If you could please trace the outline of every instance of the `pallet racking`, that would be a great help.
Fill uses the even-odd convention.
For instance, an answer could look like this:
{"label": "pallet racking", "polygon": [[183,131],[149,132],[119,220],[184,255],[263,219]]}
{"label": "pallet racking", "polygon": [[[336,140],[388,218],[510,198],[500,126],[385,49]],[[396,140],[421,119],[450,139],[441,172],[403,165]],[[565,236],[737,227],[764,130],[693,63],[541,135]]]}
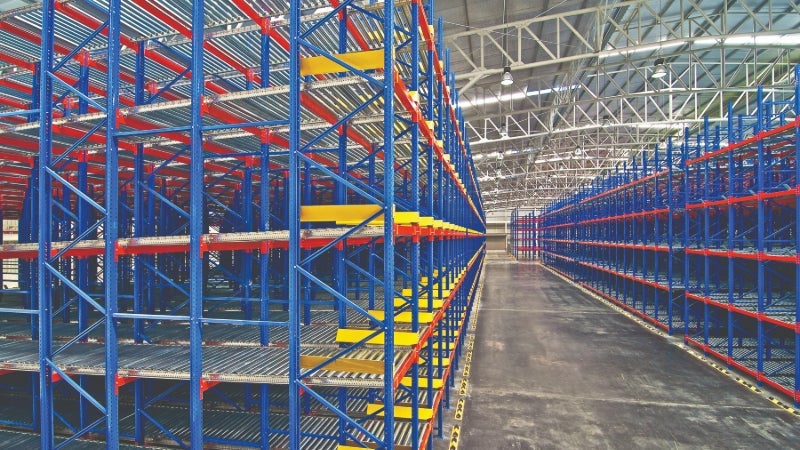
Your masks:
{"label": "pallet racking", "polygon": [[[755,379],[759,385],[768,385],[800,403],[798,287],[800,264],[798,245],[798,150],[800,90],[796,82],[793,87],[774,86],[768,96],[761,87],[747,113],[739,114],[729,107],[725,126],[711,126],[707,118],[697,135],[691,137],[687,128],[681,141],[668,140],[664,148],[657,148],[579,191],[552,203],[540,215],[515,219],[537,222],[543,263],[576,282],[672,334],[683,333],[685,343],[698,348]],[[798,80],[800,69],[795,69],[794,80]]]}
{"label": "pallet racking", "polygon": [[0,258],[18,269],[19,287],[4,291],[0,304],[0,391],[5,403],[28,406],[0,409],[0,425],[38,433],[13,435],[13,440],[52,449],[104,440],[105,445],[229,446],[271,448],[432,448],[432,437],[443,435],[443,414],[461,355],[463,323],[467,323],[483,264],[485,220],[448,52],[443,45],[441,20],[433,24],[433,2],[289,1],[184,1],[166,5],[156,0],[47,1],[0,14],[0,62],[0,126],[4,217],[19,221],[19,242],[0,245]]}
{"label": "pallet racking", "polygon": [[533,260],[537,258],[539,247],[537,235],[537,227],[538,221],[533,210],[516,207],[511,212],[509,227],[509,246],[511,254],[518,260]]}

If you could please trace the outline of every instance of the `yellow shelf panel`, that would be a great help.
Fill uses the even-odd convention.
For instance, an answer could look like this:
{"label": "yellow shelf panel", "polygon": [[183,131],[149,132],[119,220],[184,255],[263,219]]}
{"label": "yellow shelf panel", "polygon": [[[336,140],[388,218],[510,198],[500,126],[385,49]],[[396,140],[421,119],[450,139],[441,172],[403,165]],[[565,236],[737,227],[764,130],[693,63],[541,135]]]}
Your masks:
{"label": "yellow shelf panel", "polygon": [[[337,330],[337,342],[342,343],[356,343],[361,341],[373,334],[376,330],[364,329],[349,329],[345,328]],[[419,334],[415,332],[403,331],[394,331],[394,342],[396,346],[412,346],[418,343],[419,339]],[[381,333],[368,340],[366,343],[380,345],[384,344],[385,333]]]}
{"label": "yellow shelf panel", "polygon": [[[418,382],[419,388],[424,389],[428,389],[428,378],[425,376],[419,376]],[[437,390],[442,388],[443,384],[442,379],[434,378],[433,380],[432,387]],[[402,380],[402,384],[405,386],[410,387],[412,386],[413,381],[411,377],[404,377]]]}
{"label": "yellow shelf panel", "polygon": [[418,212],[395,212],[394,219],[395,223],[399,225],[418,224],[421,220],[420,216]]}
{"label": "yellow shelf panel", "polygon": [[[437,300],[442,301],[446,299],[450,296],[450,290],[442,290],[442,294],[440,297],[438,289],[433,289],[433,297]],[[421,306],[425,301],[427,306],[427,291],[422,289],[419,293],[419,300]],[[410,289],[405,289],[401,292],[403,296],[410,298],[412,294]],[[400,306],[403,304],[397,305],[395,306]]]}
{"label": "yellow shelf panel", "polygon": [[[384,52],[382,48],[378,50],[374,50],[336,54],[332,55],[337,59],[359,70],[364,71],[380,69],[384,69]],[[350,70],[336,61],[326,56],[302,57],[300,64],[300,70],[301,76],[317,75],[321,75],[342,72],[350,72]]]}
{"label": "yellow shelf panel", "polygon": [[[395,314],[394,319],[395,323],[412,323],[412,311],[404,311],[398,314]],[[434,313],[420,311],[418,314],[418,323],[423,324],[427,324],[433,322]],[[385,311],[381,310],[370,310],[369,313],[379,320],[384,320],[385,316]]]}
{"label": "yellow shelf panel", "polygon": [[[411,420],[412,416],[413,408],[409,406],[394,406],[394,412],[395,418]],[[367,404],[367,415],[378,412],[377,416],[383,417],[384,404]],[[430,420],[433,416],[433,411],[429,408],[418,408],[418,416],[419,420],[424,421]]]}
{"label": "yellow shelf panel", "polygon": [[382,210],[380,205],[317,205],[301,206],[301,211],[300,218],[301,222],[353,222],[357,224],[361,223]]}
{"label": "yellow shelf panel", "polygon": [[[450,336],[454,338],[459,336],[460,333],[459,330],[454,330],[448,335],[446,331],[444,332],[443,337],[444,338],[446,338]],[[438,335],[439,335],[438,331],[433,334],[438,337]]]}
{"label": "yellow shelf panel", "polygon": [[[421,310],[425,309],[427,311],[429,303],[426,298],[420,298],[419,303],[419,309]],[[440,309],[443,305],[443,300],[439,299],[433,299],[433,309],[436,310]],[[408,303],[402,298],[395,298],[394,307],[402,307]]]}
{"label": "yellow shelf panel", "polygon": [[453,343],[451,342],[445,342],[441,343],[437,341],[433,343],[433,347],[434,351],[438,351],[441,348],[448,352],[452,351],[453,347]]}
{"label": "yellow shelf panel", "polygon": [[[354,373],[375,374],[380,375],[384,374],[384,362],[382,361],[347,358],[338,358],[325,366],[320,370],[328,370],[332,371]],[[301,355],[300,360],[300,367],[303,369],[311,369],[331,359],[324,356]]]}
{"label": "yellow shelf panel", "polygon": [[[441,358],[442,362],[442,367],[448,367],[450,364],[450,358]],[[433,363],[434,367],[438,367],[439,365],[439,359],[438,357],[434,357]],[[427,364],[427,360],[425,358],[421,357],[418,360],[418,364]]]}

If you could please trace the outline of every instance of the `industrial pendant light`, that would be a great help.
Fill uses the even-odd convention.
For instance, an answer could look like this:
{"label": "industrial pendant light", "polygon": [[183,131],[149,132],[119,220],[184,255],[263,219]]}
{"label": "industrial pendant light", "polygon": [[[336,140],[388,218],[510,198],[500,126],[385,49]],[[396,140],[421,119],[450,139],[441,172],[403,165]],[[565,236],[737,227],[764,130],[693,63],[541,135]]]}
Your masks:
{"label": "industrial pendant light", "polygon": [[503,86],[508,86],[512,85],[514,81],[509,66],[505,66],[503,70],[503,71],[500,84]]}
{"label": "industrial pendant light", "polygon": [[656,58],[654,65],[654,70],[652,74],[651,73],[651,78],[656,79],[664,78],[667,74],[667,70],[664,58]]}
{"label": "industrial pendant light", "polygon": [[[667,76],[667,69],[666,65],[665,60],[662,56],[661,50],[662,40],[662,29],[659,24],[658,29],[659,36],[658,37],[658,49],[657,56],[654,62],[653,71],[651,75],[651,79],[661,79]],[[659,12],[663,11],[661,3],[661,0],[659,0]]]}
{"label": "industrial pendant light", "polygon": [[[511,86],[514,82],[512,74],[510,69],[509,62],[506,57],[508,50],[508,27],[506,26],[503,36],[503,58],[505,62],[501,78],[500,84],[504,87]],[[506,3],[504,0],[503,7],[503,21],[504,25],[507,25],[507,14]]]}

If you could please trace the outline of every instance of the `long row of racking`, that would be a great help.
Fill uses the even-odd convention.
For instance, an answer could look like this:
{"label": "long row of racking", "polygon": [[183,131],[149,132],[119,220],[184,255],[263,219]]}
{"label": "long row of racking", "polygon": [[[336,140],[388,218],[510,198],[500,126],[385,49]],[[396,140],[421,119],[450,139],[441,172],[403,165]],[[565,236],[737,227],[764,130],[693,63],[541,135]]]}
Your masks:
{"label": "long row of racking", "polygon": [[525,209],[517,207],[511,211],[509,226],[509,249],[512,256],[518,260],[532,260],[536,258],[536,254],[539,250],[538,245],[536,229],[536,218],[534,210]]}
{"label": "long row of racking", "polygon": [[40,448],[154,446],[201,448],[219,446],[298,449],[433,448],[433,437],[443,435],[443,416],[461,353],[463,332],[483,269],[485,218],[448,53],[443,46],[442,21],[433,22],[434,1],[289,0],[273,1],[48,0],[0,14],[0,205],[4,219],[18,222],[19,241],[0,245],[3,282],[0,305],[0,441]]}
{"label": "long row of racking", "polygon": [[[698,134],[691,137],[687,128],[681,141],[672,140],[596,181],[588,187],[552,203],[539,214],[515,216],[519,257],[539,257],[543,263],[591,291],[614,302],[669,333],[683,333],[685,342],[753,377],[759,385],[768,385],[800,403],[800,236],[800,167],[797,163],[800,117],[800,69],[794,70],[795,86],[771,86],[768,93],[760,87],[747,114],[737,114],[729,107],[726,124],[712,126],[707,119]],[[532,254],[527,251],[532,238],[539,244]],[[532,224],[533,232],[524,231]]]}

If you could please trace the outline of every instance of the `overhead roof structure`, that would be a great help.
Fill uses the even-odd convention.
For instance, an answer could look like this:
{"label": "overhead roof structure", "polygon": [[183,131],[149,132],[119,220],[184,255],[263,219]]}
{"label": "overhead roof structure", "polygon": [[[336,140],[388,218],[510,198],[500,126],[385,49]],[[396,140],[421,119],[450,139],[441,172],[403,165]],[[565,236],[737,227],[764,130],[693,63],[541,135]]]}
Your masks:
{"label": "overhead roof structure", "polygon": [[[649,1],[505,0],[507,23],[502,23],[501,5],[489,7],[483,0],[439,0],[436,7],[443,17],[453,70],[456,75],[487,211],[495,211],[519,206],[538,207],[634,157],[653,150],[658,142],[683,135],[683,128],[697,129],[707,115],[712,123],[724,120],[729,102],[736,112],[751,111],[754,105],[756,85],[767,85],[767,96],[780,99],[791,95],[792,67],[800,61],[800,4],[794,0],[761,0],[705,1],[701,0]],[[500,86],[501,76],[505,65],[509,65],[515,82],[509,87]],[[663,58],[666,76],[653,78],[656,60]]]}

